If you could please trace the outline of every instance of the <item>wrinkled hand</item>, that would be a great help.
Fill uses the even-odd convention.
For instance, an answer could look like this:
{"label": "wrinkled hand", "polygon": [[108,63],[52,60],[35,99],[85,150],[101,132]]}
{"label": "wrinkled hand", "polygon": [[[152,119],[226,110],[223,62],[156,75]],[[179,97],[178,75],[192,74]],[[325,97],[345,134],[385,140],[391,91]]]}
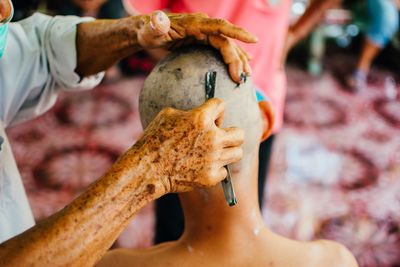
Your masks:
{"label": "wrinkled hand", "polygon": [[144,149],[151,171],[161,178],[165,189],[165,193],[174,192],[182,192],[191,190],[197,187],[208,187],[216,184],[226,177],[227,174],[224,166],[238,161],[242,158],[242,149],[240,146],[245,138],[242,130],[234,127],[223,129],[218,127],[222,124],[224,110],[224,106],[221,100],[217,99],[211,99],[202,105],[190,111],[183,111],[170,108],[163,109],[145,130],[142,138],[137,142],[142,150]]}
{"label": "wrinkled hand", "polygon": [[139,44],[144,48],[154,48],[165,47],[169,49],[192,42],[198,42],[208,44],[219,50],[221,53],[225,62],[229,67],[229,72],[233,80],[238,83],[242,82],[241,74],[251,75],[251,68],[248,62],[252,59],[245,51],[234,43],[232,39],[239,40],[248,43],[253,43],[257,42],[257,38],[253,35],[243,29],[232,24],[222,19],[213,19],[202,13],[184,14],[166,14],[161,11],[156,11],[149,15],[140,15],[138,38]]}

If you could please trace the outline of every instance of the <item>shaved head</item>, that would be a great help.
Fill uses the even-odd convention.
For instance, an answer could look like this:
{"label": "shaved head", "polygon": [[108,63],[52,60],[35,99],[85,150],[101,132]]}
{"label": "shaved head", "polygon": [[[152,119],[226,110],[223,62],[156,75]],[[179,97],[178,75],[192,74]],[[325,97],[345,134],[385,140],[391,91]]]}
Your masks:
{"label": "shaved head", "polygon": [[250,79],[240,85],[233,82],[228,74],[228,70],[219,53],[214,49],[204,46],[194,46],[179,49],[173,52],[157,64],[145,81],[139,100],[139,107],[142,124],[144,129],[164,107],[171,107],[183,110],[189,110],[202,104],[206,101],[205,88],[205,77],[207,72],[212,71],[217,72],[216,82],[215,97],[224,100],[225,104],[225,110],[223,127],[241,127],[245,132],[245,141],[243,145],[244,157],[242,161],[245,161],[246,156],[258,151],[258,146],[261,136],[261,120],[260,113],[256,98],[255,87]]}

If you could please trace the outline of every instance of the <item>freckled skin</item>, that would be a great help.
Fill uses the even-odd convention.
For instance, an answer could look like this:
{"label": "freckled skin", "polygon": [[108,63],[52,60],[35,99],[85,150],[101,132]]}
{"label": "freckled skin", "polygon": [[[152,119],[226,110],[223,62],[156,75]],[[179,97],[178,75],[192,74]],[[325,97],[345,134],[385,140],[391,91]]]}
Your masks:
{"label": "freckled skin", "polygon": [[[348,250],[339,244],[330,241],[300,242],[282,237],[270,231],[265,225],[259,210],[257,194],[258,162],[259,141],[262,135],[262,123],[255,95],[254,87],[250,81],[238,86],[230,81],[226,67],[215,53],[202,47],[194,47],[177,51],[158,64],[146,81],[140,97],[140,112],[142,123],[146,126],[160,109],[169,106],[189,109],[205,100],[203,79],[206,72],[210,70],[217,71],[217,88],[216,95],[226,102],[223,127],[238,126],[245,130],[245,139],[242,146],[244,152],[243,159],[239,162],[231,165],[234,185],[238,201],[237,205],[231,208],[227,205],[220,185],[207,189],[199,189],[179,195],[184,212],[185,222],[184,234],[178,241],[161,244],[148,249],[118,249],[109,251],[97,266],[102,267],[106,266],[119,267],[161,267],[166,266],[189,267],[218,267],[222,266],[237,267],[262,267],[266,266],[283,267],[353,267],[358,265]],[[177,77],[172,71],[180,67],[183,78]],[[264,131],[269,132],[271,128],[270,124]],[[149,102],[156,103],[150,106]]]}
{"label": "freckled skin", "polygon": [[214,99],[193,110],[185,111],[170,109],[163,109],[147,127],[139,141],[120,157],[107,173],[90,186],[88,190],[59,212],[39,223],[34,227],[0,245],[0,266],[92,266],[101,258],[138,211],[147,203],[169,192],[185,192],[197,187],[205,187],[214,185],[222,180],[226,174],[222,171],[225,164],[236,162],[241,158],[241,153],[234,153],[224,160],[215,165],[220,154],[228,147],[233,147],[241,152],[239,145],[243,142],[243,134],[239,129],[236,136],[228,136],[213,123],[219,119],[224,110],[221,100]]}
{"label": "freckled skin", "polygon": [[[214,185],[226,176],[224,165],[238,161],[243,153],[239,146],[243,141],[243,133],[237,129],[227,132],[214,125],[215,120],[221,121],[224,108],[221,101],[213,100],[192,111],[164,110],[149,126],[138,143],[125,153],[113,167],[84,193],[62,210],[34,227],[0,245],[0,266],[90,266],[100,259],[140,208],[149,202],[169,192],[181,192],[190,190],[194,187],[204,187]],[[229,38],[249,43],[257,42],[257,38],[243,29],[222,20],[209,18],[203,14],[165,14],[158,11],[148,15],[133,16],[117,20],[98,20],[82,23],[77,26],[76,44],[77,56],[77,67],[75,71],[82,77],[98,73],[107,69],[121,59],[142,49],[162,47],[169,49],[183,45],[194,40],[211,45],[218,49],[229,66],[231,78],[240,83],[239,73],[243,72],[251,73],[248,62],[250,57]],[[0,0],[0,19],[7,17],[10,13],[9,1]]]}
{"label": "freckled skin", "polygon": [[[249,64],[250,56],[233,42],[230,38],[239,40],[248,43],[255,43],[257,38],[243,29],[221,19],[212,19],[201,13],[187,14],[166,14],[160,11],[156,11],[151,14],[146,14],[114,20],[97,20],[79,24],[77,30],[77,65],[76,72],[82,76],[92,75],[108,69],[119,60],[142,49],[161,48],[172,49],[195,41],[207,44],[214,47],[220,51],[225,61],[229,66],[229,70],[232,79],[239,83],[241,73],[251,73],[251,69]],[[0,16],[2,11],[0,5]]]}

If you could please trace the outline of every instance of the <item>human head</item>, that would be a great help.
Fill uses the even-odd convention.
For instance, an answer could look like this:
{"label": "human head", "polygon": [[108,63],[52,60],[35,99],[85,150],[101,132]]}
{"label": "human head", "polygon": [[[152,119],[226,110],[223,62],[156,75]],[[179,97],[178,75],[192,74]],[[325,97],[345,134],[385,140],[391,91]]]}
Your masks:
{"label": "human head", "polygon": [[5,48],[8,30],[8,24],[11,20],[13,16],[13,8],[11,0],[0,0],[0,59],[2,56]]}
{"label": "human head", "polygon": [[178,49],[159,62],[147,78],[142,89],[139,100],[139,105],[140,115],[143,127],[146,127],[163,108],[168,107],[173,107],[178,109],[187,110],[191,109],[200,105],[206,101],[205,92],[205,76],[207,71],[217,71],[215,97],[224,100],[225,106],[224,122],[222,127],[229,127],[233,126],[242,128],[245,132],[245,140],[242,146],[244,154],[242,161],[236,166],[249,165],[247,161],[251,159],[258,150],[258,146],[261,136],[261,117],[256,98],[255,88],[250,79],[239,85],[233,82],[228,73],[227,66],[224,64],[220,55],[217,50],[204,46],[192,46]]}
{"label": "human head", "polygon": [[108,0],[72,0],[73,3],[78,7],[85,12],[88,12],[97,10]]}

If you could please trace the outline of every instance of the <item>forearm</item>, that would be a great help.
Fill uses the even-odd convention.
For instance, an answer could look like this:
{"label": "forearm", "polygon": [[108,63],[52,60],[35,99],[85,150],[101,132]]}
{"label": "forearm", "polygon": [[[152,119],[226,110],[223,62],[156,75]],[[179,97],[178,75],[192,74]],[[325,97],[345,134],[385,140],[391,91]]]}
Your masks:
{"label": "forearm", "polygon": [[290,29],[292,36],[293,40],[292,42],[293,46],[308,35],[320,21],[326,10],[335,7],[340,4],[343,0],[313,0],[307,10],[301,17]]}
{"label": "forearm", "polygon": [[160,177],[152,172],[144,154],[132,149],[126,153],[134,153],[134,156],[125,154],[104,176],[95,183],[83,194],[64,209],[25,232],[14,238],[0,245],[0,266],[92,266],[109,248],[139,209],[149,202],[159,197],[165,193],[165,186],[157,179],[152,177]]}
{"label": "forearm", "polygon": [[137,33],[143,23],[140,16],[135,16],[117,20],[97,20],[90,22],[82,23],[78,25],[76,42],[77,48],[77,65],[76,72],[82,76],[92,75],[105,70],[109,68],[119,60],[142,49],[138,42]]}

